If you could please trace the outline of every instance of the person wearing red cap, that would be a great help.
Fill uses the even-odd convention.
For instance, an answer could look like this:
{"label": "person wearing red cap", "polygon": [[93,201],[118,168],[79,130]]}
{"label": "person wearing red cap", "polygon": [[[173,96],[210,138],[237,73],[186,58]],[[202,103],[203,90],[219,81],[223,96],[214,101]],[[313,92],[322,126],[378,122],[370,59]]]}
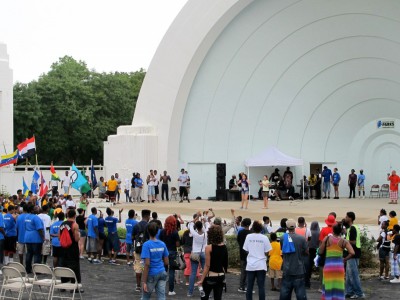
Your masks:
{"label": "person wearing red cap", "polygon": [[333,227],[336,223],[336,217],[334,213],[330,213],[325,221],[327,227],[325,227],[321,229],[319,238],[320,244],[324,239],[324,238],[333,232]]}
{"label": "person wearing red cap", "polygon": [[390,200],[389,204],[397,204],[398,198],[398,186],[400,182],[400,177],[397,175],[395,170],[393,170],[391,175],[389,174],[387,174],[387,180],[390,181],[390,189],[389,194]]}

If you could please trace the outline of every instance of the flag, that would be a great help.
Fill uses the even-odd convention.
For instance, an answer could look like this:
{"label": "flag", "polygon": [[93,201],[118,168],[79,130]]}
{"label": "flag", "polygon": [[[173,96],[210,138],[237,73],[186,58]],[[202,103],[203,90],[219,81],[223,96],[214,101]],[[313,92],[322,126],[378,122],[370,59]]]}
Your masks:
{"label": "flag", "polygon": [[74,164],[73,164],[71,168],[70,177],[71,182],[71,186],[77,190],[81,193],[86,193],[91,190],[90,186],[87,181],[85,177],[82,174],[77,168]]}
{"label": "flag", "polygon": [[12,164],[16,164],[18,159],[18,150],[15,150],[14,152],[10,154],[6,154],[1,156],[0,167],[1,167]]}
{"label": "flag", "polygon": [[95,188],[97,184],[97,181],[95,172],[93,164],[93,159],[91,162],[91,177],[92,187]]}
{"label": "flag", "polygon": [[28,196],[29,190],[29,189],[24,179],[24,176],[23,179],[23,195]]}
{"label": "flag", "polygon": [[48,191],[48,187],[42,173],[42,170],[41,172],[41,183],[40,187],[39,196],[42,197],[45,195],[46,195],[47,191]]}
{"label": "flag", "polygon": [[35,170],[32,177],[31,189],[32,193],[37,194],[39,188],[38,185],[38,181],[40,177],[39,173]]}
{"label": "flag", "polygon": [[17,145],[17,147],[19,151],[19,158],[22,159],[28,158],[36,154],[35,136],[31,138],[27,139],[23,142]]}
{"label": "flag", "polygon": [[60,181],[60,178],[56,172],[54,168],[53,163],[52,162],[51,165],[50,170],[52,175],[51,176],[51,180],[54,181]]}

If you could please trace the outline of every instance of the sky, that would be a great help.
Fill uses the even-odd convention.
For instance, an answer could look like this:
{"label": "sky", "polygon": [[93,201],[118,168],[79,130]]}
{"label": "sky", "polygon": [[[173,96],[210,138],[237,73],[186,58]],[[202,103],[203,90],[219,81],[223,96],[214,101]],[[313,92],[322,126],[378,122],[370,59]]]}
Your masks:
{"label": "sky", "polygon": [[27,83],[33,80],[37,80],[40,75],[49,71],[51,64],[55,62],[61,57],[68,55],[76,59],[85,61],[89,69],[94,69],[99,72],[111,72],[115,71],[126,72],[136,71],[142,68],[147,69],[156,50],[165,33],[187,0],[61,0],[2,0],[0,4],[0,42],[6,43],[10,61],[10,66],[14,72],[14,82],[20,82]]}

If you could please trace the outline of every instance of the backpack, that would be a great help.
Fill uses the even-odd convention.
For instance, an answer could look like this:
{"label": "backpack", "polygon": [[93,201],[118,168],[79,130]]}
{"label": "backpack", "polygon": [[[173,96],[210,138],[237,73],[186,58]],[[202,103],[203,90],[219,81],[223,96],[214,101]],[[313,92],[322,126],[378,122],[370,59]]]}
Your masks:
{"label": "backpack", "polygon": [[147,241],[147,239],[145,235],[145,230],[139,222],[136,226],[138,226],[139,230],[137,234],[135,236],[135,242],[134,246],[135,250],[135,253],[140,254],[141,254],[142,250],[143,243],[146,241]]}
{"label": "backpack", "polygon": [[69,248],[72,244],[72,240],[70,232],[74,223],[71,224],[71,228],[70,226],[67,222],[60,227],[60,244],[62,248]]}

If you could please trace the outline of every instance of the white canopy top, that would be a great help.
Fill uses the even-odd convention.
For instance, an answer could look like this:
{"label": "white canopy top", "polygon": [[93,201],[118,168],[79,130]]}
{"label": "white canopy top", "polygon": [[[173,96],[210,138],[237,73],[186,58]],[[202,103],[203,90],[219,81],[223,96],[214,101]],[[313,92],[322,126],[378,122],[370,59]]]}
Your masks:
{"label": "white canopy top", "polygon": [[273,146],[271,146],[258,155],[254,157],[250,158],[245,161],[245,166],[248,167],[276,166],[303,166],[303,160],[301,159],[292,157],[283,153]]}

